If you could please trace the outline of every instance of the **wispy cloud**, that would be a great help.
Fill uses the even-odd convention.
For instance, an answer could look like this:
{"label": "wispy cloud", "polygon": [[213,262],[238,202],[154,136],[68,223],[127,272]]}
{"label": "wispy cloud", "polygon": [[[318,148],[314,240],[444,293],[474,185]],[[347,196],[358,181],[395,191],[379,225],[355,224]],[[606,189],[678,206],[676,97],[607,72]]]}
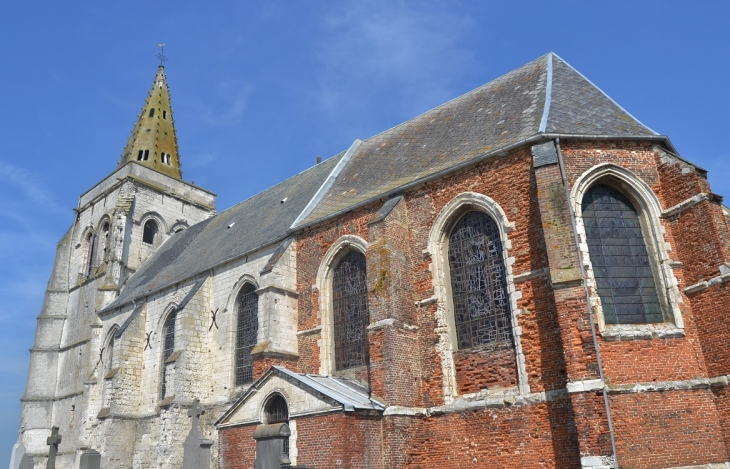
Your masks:
{"label": "wispy cloud", "polygon": [[246,109],[249,98],[253,90],[250,84],[234,80],[227,80],[220,83],[217,95],[217,104],[214,108],[208,107],[203,116],[204,121],[209,125],[218,126],[232,126],[240,123]]}
{"label": "wispy cloud", "polygon": [[316,55],[323,65],[319,73],[320,87],[320,104],[326,108],[335,108],[344,100],[351,102],[358,90],[370,89],[374,86],[394,90],[406,113],[412,113],[414,107],[419,110],[453,96],[453,82],[476,62],[465,43],[466,34],[473,26],[473,21],[466,15],[455,13],[436,3],[427,6],[422,3],[376,1],[362,4],[348,4],[336,8],[323,18],[323,28],[326,33]]}
{"label": "wispy cloud", "polygon": [[[19,189],[22,196],[26,199],[25,201],[37,206],[42,207],[46,210],[58,213],[66,213],[68,210],[60,206],[45,188],[46,184],[37,177],[23,168],[7,163],[0,161],[0,182],[7,183]],[[17,200],[22,197],[15,196],[12,200]]]}

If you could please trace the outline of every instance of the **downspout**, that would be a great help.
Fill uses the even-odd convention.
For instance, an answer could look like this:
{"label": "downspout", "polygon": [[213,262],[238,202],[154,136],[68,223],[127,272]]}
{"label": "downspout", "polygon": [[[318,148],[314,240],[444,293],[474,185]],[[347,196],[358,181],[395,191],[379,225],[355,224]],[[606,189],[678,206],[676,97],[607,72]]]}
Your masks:
{"label": "downspout", "polygon": [[590,294],[586,280],[587,278],[580,248],[580,244],[577,231],[575,212],[571,200],[560,143],[560,137],[556,137],[555,143],[560,171],[569,210],[575,245],[578,252],[579,260],[579,264],[586,300],[590,325],[600,379],[602,384],[602,389],[613,454],[614,463],[616,468],[619,468],[617,456],[615,437],[608,396],[607,390],[605,382],[600,350],[595,329],[595,325],[590,300]]}

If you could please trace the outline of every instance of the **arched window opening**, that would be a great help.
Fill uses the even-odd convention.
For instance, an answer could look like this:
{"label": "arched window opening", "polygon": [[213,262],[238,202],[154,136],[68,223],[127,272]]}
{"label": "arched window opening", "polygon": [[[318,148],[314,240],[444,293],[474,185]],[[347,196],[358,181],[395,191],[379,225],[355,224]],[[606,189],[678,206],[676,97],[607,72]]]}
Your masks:
{"label": "arched window opening", "polygon": [[[149,150],[147,149],[148,150],[144,150],[144,154],[143,159],[145,161],[147,161],[149,157]],[[149,132],[149,129],[148,130]]]}
{"label": "arched window opening", "polygon": [[364,255],[357,251],[352,251],[339,261],[333,276],[333,322],[335,345],[335,369],[340,370],[365,365],[367,358],[367,333],[366,329],[369,324],[369,316],[367,294],[366,260]]}
{"label": "arched window opening", "polygon": [[115,342],[115,337],[116,329],[111,332],[109,341],[106,348],[106,372],[110,372],[113,368],[113,362]]}
{"label": "arched window opening", "polygon": [[606,324],[636,324],[659,323],[664,321],[650,258],[644,238],[639,214],[629,199],[615,188],[604,184],[599,184],[589,188],[582,201],[582,214],[587,240],[589,254]]}
{"label": "arched window opening", "polygon": [[251,353],[257,342],[258,322],[258,296],[255,292],[255,287],[247,283],[242,289],[239,295],[237,303],[238,315],[236,346],[235,385],[239,385],[249,383],[253,381]]}
{"label": "arched window opening", "polygon": [[104,222],[104,223],[99,234],[100,241],[99,245],[98,254],[99,258],[97,262],[102,263],[106,257],[107,252],[109,243],[109,236],[110,226],[109,222]]}
{"label": "arched window opening", "polygon": [[161,111],[163,112],[163,119],[165,119],[166,121],[167,115],[167,111],[165,110]]}
{"label": "arched window opening", "polygon": [[157,223],[153,220],[148,220],[144,226],[143,233],[143,237],[142,241],[147,244],[154,244],[155,239],[158,232],[158,227]]}
{"label": "arched window opening", "polygon": [[510,303],[507,285],[502,244],[497,224],[492,218],[482,212],[472,211],[465,214],[454,227],[449,237],[448,257],[449,261],[455,327],[458,349],[467,349],[482,345],[501,343],[513,344],[512,335]]}
{"label": "arched window opening", "polygon": [[[282,396],[278,394],[270,398],[265,407],[265,416],[266,424],[284,423],[288,423],[289,417],[287,404],[285,400]],[[287,457],[289,454],[289,437],[283,439],[282,446],[283,444],[283,452]]]}
{"label": "arched window opening", "polygon": [[164,325],[163,330],[164,337],[162,367],[162,377],[161,396],[162,398],[166,397],[168,380],[166,362],[174,352],[175,342],[175,332],[176,312],[172,312],[167,319]]}
{"label": "arched window opening", "polygon": [[139,149],[137,157],[137,161],[142,161],[143,159],[144,151]]}
{"label": "arched window opening", "polygon": [[87,253],[85,261],[84,270],[84,274],[86,277],[90,277],[92,268],[95,249],[95,236],[91,233],[89,233],[86,239],[87,247]]}
{"label": "arched window opening", "polygon": [[153,108],[151,108],[149,112],[149,117],[154,117],[154,113],[155,109]]}

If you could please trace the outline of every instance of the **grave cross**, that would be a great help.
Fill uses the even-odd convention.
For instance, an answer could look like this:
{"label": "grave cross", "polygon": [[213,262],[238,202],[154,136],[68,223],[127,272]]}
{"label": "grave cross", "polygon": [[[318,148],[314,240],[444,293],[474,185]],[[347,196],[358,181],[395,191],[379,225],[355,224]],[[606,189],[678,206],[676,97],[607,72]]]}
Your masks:
{"label": "grave cross", "polygon": [[204,414],[205,410],[199,405],[199,399],[195,398],[193,402],[192,408],[188,410],[188,416],[193,417],[192,427],[197,430],[198,424],[199,416]]}
{"label": "grave cross", "polygon": [[53,426],[51,434],[47,439],[47,443],[50,447],[46,469],[55,469],[55,461],[58,450],[58,445],[61,443],[62,439],[61,435],[58,434],[59,427]]}

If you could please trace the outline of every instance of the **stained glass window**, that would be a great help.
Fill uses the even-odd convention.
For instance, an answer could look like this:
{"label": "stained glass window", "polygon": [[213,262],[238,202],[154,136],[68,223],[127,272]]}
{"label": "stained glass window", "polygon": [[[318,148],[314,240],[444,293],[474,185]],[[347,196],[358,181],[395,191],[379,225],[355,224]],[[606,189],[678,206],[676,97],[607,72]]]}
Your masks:
{"label": "stained glass window", "polygon": [[587,238],[589,253],[606,324],[634,324],[663,322],[663,318],[649,256],[642,232],[640,220],[637,211],[627,197],[617,190],[607,185],[596,185],[587,192],[582,201],[582,212]]}
{"label": "stained glass window", "polygon": [[456,332],[459,349],[467,349],[484,344],[503,343],[512,344],[512,336],[510,302],[507,287],[502,245],[496,223],[492,218],[480,212],[473,211],[463,215],[450,234],[448,252]]}
{"label": "stained glass window", "polygon": [[337,370],[360,366],[366,364],[366,358],[367,338],[366,329],[369,323],[369,316],[367,296],[366,260],[362,253],[355,251],[350,251],[338,264],[334,272],[333,281],[333,301],[335,348],[335,366]]}
{"label": "stained glass window", "polygon": [[255,287],[250,284],[246,284],[242,289],[239,295],[237,304],[238,310],[238,318],[236,348],[236,364],[235,373],[236,385],[246,384],[252,382],[253,378],[252,369],[252,358],[251,353],[257,342],[258,320],[258,296],[255,292]]}
{"label": "stained glass window", "polygon": [[166,395],[167,387],[167,366],[164,364],[174,351],[175,341],[175,326],[176,312],[172,312],[167,319],[163,328],[164,338],[163,353],[162,376],[161,396],[163,399]]}

